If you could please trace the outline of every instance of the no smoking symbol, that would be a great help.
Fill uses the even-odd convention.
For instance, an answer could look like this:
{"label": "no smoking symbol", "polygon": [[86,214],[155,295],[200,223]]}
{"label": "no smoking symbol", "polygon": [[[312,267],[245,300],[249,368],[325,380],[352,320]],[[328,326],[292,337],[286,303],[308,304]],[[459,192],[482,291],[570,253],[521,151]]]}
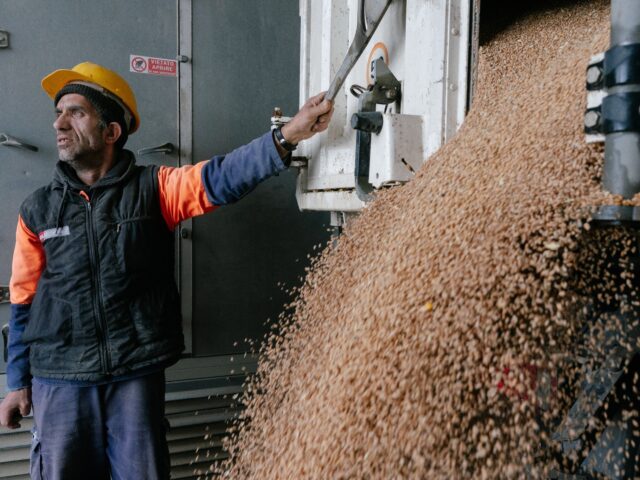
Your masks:
{"label": "no smoking symbol", "polygon": [[145,59],[141,57],[134,57],[131,62],[131,65],[134,71],[138,72],[142,72],[146,71],[147,67],[147,63]]}

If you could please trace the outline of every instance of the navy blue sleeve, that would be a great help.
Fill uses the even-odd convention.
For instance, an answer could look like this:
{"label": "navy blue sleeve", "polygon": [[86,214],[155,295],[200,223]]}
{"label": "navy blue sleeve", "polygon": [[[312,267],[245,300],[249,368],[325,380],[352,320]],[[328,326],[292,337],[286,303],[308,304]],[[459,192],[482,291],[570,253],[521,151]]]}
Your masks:
{"label": "navy blue sleeve", "polygon": [[10,391],[17,390],[31,386],[31,379],[29,357],[29,345],[22,342],[22,337],[28,321],[31,304],[11,304],[11,315],[9,325],[8,354],[6,376],[7,374],[7,389]]}
{"label": "navy blue sleeve", "polygon": [[254,189],[260,182],[287,168],[276,149],[271,131],[264,135],[243,146],[238,148],[226,155],[216,156],[206,163],[202,169],[202,180],[208,198],[212,204],[217,206],[229,204],[238,200]]}

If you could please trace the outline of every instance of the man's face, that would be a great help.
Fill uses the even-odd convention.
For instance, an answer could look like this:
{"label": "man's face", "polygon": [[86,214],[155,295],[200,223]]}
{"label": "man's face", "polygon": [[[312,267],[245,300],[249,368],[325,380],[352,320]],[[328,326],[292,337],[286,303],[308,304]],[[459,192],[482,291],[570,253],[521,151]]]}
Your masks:
{"label": "man's face", "polygon": [[103,133],[105,129],[99,115],[93,106],[84,96],[77,94],[65,94],[59,101],[56,107],[56,119],[53,124],[56,131],[57,146],[60,160],[70,163],[74,167],[88,167],[101,163],[101,154],[105,147],[105,143]]}

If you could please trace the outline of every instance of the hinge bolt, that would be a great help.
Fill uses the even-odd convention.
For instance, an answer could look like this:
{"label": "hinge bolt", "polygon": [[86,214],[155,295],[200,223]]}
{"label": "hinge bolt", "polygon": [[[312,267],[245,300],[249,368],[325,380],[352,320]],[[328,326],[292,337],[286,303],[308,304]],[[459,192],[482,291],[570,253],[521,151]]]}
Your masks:
{"label": "hinge bolt", "polygon": [[603,73],[601,68],[597,65],[593,65],[588,68],[587,72],[587,76],[586,80],[588,85],[594,85],[600,82]]}
{"label": "hinge bolt", "polygon": [[599,125],[600,121],[600,114],[596,111],[592,110],[587,112],[586,113],[584,117],[584,126],[587,128],[594,128]]}

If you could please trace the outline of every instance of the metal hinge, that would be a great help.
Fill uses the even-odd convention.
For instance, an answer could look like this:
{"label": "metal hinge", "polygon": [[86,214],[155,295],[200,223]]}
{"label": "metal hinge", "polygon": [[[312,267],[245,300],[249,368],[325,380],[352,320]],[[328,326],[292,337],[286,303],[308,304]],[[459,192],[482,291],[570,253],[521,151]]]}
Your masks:
{"label": "metal hinge", "polygon": [[585,141],[588,143],[600,143],[604,142],[605,138],[602,128],[602,105],[603,99],[606,95],[604,88],[604,53],[600,53],[591,57],[586,74],[587,102],[587,108],[584,115],[584,125]]}
{"label": "metal hinge", "polygon": [[10,301],[9,287],[4,285],[0,285],[0,304],[5,303],[9,303]]}

